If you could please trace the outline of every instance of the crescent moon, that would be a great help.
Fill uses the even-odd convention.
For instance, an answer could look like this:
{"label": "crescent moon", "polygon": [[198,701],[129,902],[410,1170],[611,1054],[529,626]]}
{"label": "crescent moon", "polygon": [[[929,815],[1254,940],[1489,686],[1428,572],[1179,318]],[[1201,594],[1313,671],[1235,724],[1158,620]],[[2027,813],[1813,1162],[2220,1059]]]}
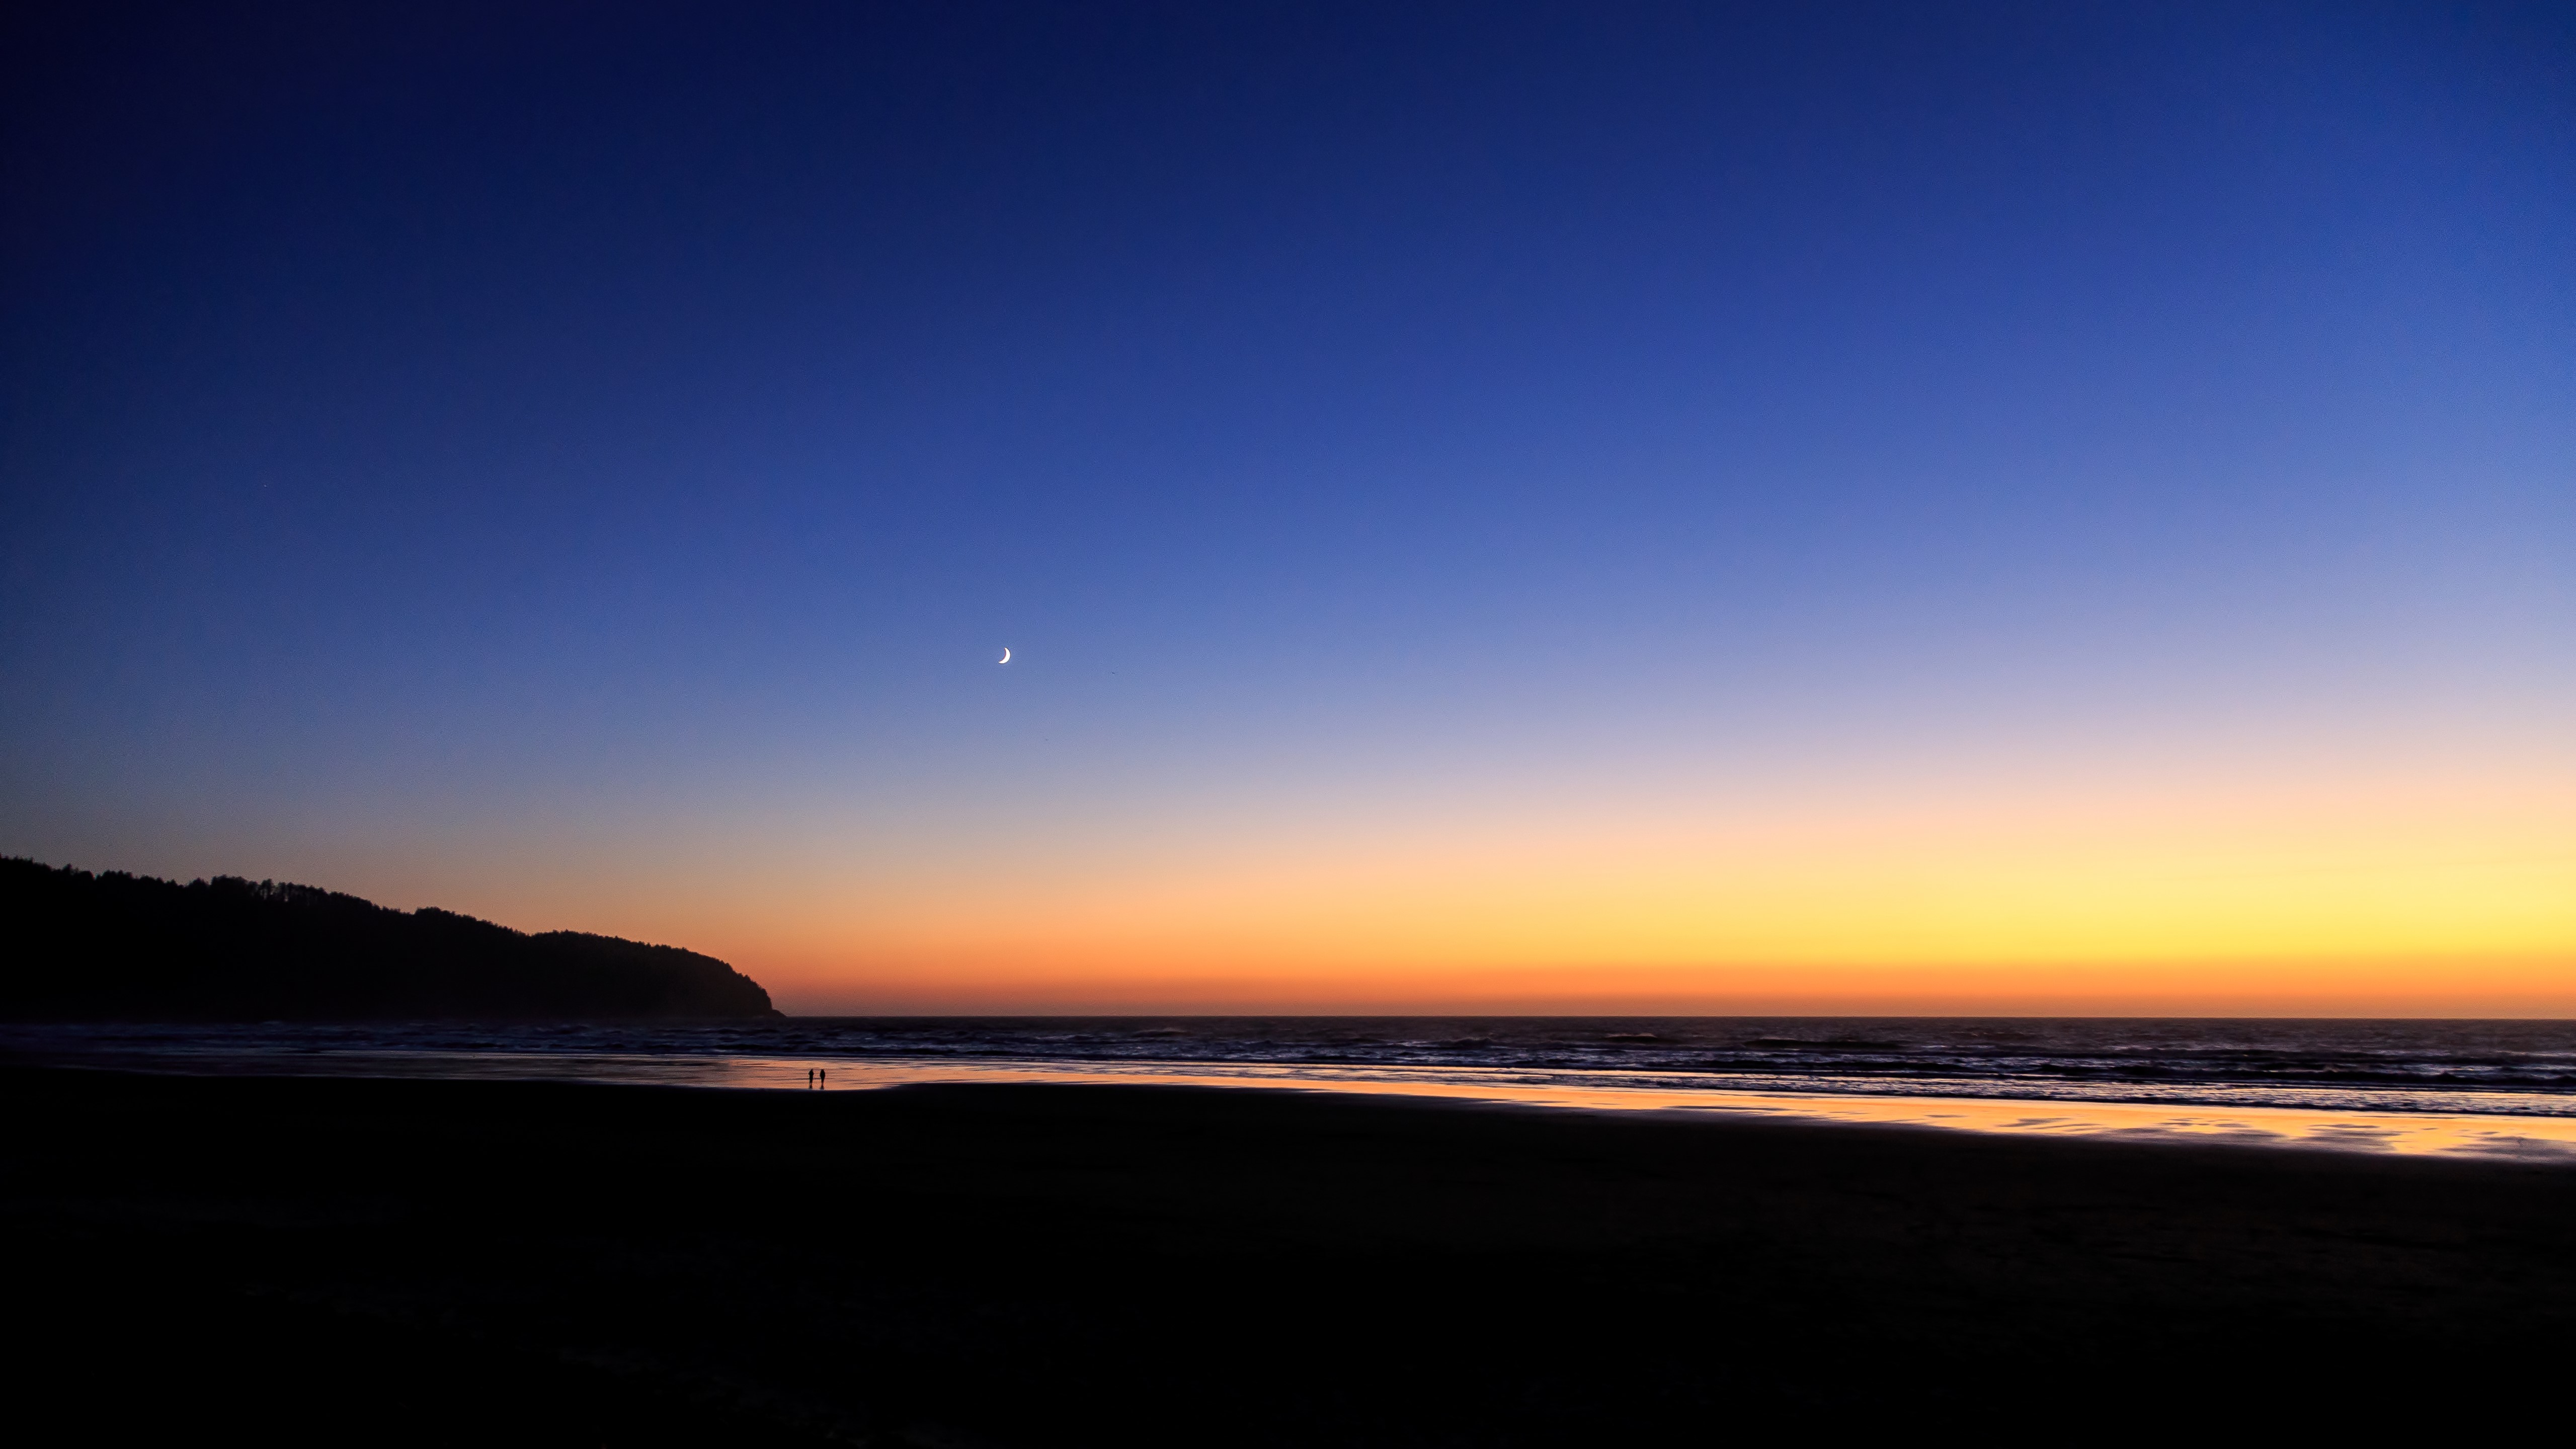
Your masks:
{"label": "crescent moon", "polygon": [[1006,664],[1010,661],[1011,655],[1011,651],[1007,646],[1001,658],[997,663]]}

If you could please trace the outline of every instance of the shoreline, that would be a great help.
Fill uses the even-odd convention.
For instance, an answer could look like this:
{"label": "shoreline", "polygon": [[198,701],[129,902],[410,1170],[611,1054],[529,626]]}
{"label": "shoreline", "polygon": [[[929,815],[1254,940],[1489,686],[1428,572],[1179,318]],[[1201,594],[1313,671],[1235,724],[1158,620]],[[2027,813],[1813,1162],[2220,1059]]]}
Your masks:
{"label": "shoreline", "polygon": [[2413,1110],[2375,1105],[2278,1105],[2261,1101],[2218,1102],[2180,1089],[2165,1096],[2014,1096],[2005,1091],[1905,1092],[1728,1085],[1727,1079],[1678,1073],[1539,1071],[1517,1068],[1367,1066],[1229,1061],[1039,1060],[520,1051],[319,1051],[297,1054],[22,1053],[23,1065],[200,1076],[296,1076],[399,1080],[555,1081],[762,1091],[808,1090],[811,1070],[826,1070],[829,1090],[873,1090],[944,1083],[1163,1086],[1445,1100],[1573,1111],[1792,1120],[1815,1124],[1915,1127],[1964,1133],[2118,1139],[2169,1145],[2231,1143],[2293,1150],[2450,1157],[2499,1157],[2576,1167],[2576,1113]]}

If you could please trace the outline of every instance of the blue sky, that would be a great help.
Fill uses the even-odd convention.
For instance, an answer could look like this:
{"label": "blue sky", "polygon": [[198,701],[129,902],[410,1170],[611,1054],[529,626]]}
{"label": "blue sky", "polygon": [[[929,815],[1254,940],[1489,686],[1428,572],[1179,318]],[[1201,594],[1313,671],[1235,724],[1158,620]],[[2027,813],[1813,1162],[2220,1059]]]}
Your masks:
{"label": "blue sky", "polygon": [[1945,775],[2031,757],[2264,760],[2347,748],[2367,773],[2475,756],[2555,771],[2576,716],[2575,36],[2551,6],[1386,7],[471,7],[413,23],[187,8],[163,24],[40,19],[13,52],[0,642],[0,848],[105,867],[283,875],[520,917],[596,907],[567,851],[638,870],[637,839],[731,838],[818,817],[845,836],[954,836],[961,861],[1045,853],[1112,819],[1254,834],[1316,809],[1361,832],[1500,792],[1632,791],[1661,773]]}

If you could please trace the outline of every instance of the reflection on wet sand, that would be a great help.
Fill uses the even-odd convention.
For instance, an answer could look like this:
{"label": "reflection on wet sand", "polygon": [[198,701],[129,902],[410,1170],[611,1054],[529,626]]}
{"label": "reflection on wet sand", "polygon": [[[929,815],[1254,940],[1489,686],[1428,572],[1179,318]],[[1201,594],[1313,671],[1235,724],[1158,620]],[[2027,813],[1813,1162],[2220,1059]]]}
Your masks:
{"label": "reflection on wet sand", "polygon": [[385,1051],[314,1054],[290,1064],[272,1059],[261,1066],[311,1074],[566,1080],[742,1089],[808,1089],[815,1071],[828,1070],[830,1088],[859,1090],[937,1083],[1125,1084],[1278,1089],[1409,1096],[1588,1111],[1695,1113],[1999,1133],[2309,1148],[2415,1155],[2471,1155],[2576,1163],[2576,1117],[1968,1097],[1730,1091],[1594,1081],[1579,1073],[1542,1074],[1471,1069],[1136,1062],[1023,1062],[565,1053]]}

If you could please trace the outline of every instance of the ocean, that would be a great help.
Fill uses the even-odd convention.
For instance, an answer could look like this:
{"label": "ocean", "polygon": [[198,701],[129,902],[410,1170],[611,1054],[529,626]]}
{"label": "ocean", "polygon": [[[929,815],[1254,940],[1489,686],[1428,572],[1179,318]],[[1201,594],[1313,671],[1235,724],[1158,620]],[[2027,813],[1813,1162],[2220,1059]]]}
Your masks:
{"label": "ocean", "polygon": [[1668,1017],[1341,1017],[811,1018],[681,1025],[0,1025],[0,1051],[13,1061],[168,1072],[539,1078],[723,1088],[840,1090],[965,1081],[1126,1083],[1372,1092],[1587,1110],[1699,1111],[1901,1126],[2576,1160],[2576,1021],[2263,1019]]}

